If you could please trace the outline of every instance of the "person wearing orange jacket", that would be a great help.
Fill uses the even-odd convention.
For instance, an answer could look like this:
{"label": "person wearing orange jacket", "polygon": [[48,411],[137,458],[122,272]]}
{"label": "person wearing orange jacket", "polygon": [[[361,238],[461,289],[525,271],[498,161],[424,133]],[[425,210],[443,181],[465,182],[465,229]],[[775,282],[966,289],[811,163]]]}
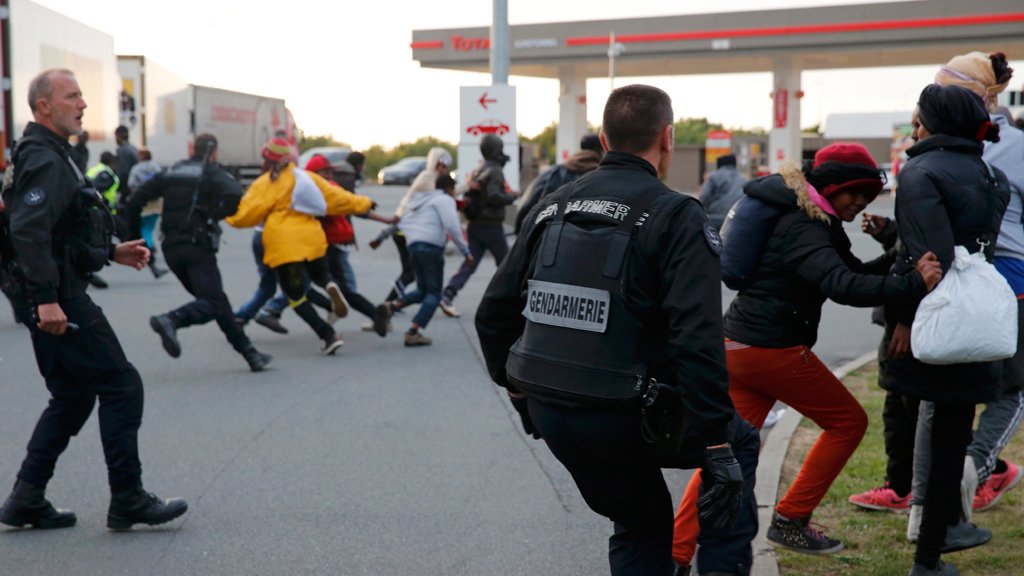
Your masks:
{"label": "person wearing orange jacket", "polygon": [[275,138],[265,144],[261,151],[265,172],[251,185],[240,203],[237,213],[224,221],[239,229],[263,224],[264,263],[272,269],[292,308],[314,331],[322,341],[321,354],[332,355],[344,344],[329,323],[320,317],[306,296],[305,275],[314,283],[326,290],[337,314],[345,307],[340,287],[329,278],[326,254],[328,245],[325,232],[318,218],[329,215],[369,214],[375,205],[370,198],[353,194],[313,173],[297,168],[290,160],[290,147],[285,139]]}

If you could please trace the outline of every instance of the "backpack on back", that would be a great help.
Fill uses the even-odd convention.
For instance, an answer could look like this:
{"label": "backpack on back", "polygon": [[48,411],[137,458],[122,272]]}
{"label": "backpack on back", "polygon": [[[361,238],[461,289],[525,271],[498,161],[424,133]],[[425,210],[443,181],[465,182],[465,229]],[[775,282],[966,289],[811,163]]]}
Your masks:
{"label": "backpack on back", "polygon": [[783,213],[781,208],[745,194],[730,210],[723,224],[721,232],[724,246],[721,256],[722,278],[727,287],[733,290],[742,291],[750,285],[766,245]]}

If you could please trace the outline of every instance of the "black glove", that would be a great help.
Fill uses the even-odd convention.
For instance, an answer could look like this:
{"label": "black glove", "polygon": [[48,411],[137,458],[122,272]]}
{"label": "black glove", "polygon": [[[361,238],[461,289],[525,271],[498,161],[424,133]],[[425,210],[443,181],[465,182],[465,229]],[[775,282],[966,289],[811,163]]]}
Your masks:
{"label": "black glove", "polygon": [[697,502],[700,520],[708,522],[715,529],[731,529],[735,524],[741,508],[742,494],[744,483],[742,470],[732,451],[732,447],[728,446],[706,450],[706,465],[702,473],[704,483],[707,488],[705,494]]}
{"label": "black glove", "polygon": [[528,410],[528,403],[526,397],[515,397],[510,395],[509,397],[512,405],[520,415],[525,433],[532,436],[535,440],[541,438],[539,431],[535,428]]}

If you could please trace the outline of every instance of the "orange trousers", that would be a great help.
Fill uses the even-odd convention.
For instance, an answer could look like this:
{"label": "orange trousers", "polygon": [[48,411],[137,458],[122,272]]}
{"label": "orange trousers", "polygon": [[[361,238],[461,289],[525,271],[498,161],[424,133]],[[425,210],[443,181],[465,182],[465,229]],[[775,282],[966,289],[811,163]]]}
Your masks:
{"label": "orange trousers", "polygon": [[[867,415],[859,403],[825,365],[805,346],[777,349],[752,347],[726,340],[726,347],[731,397],[740,416],[760,430],[776,400],[783,402],[817,424],[823,431],[808,454],[796,479],[776,508],[777,514],[789,518],[801,518],[811,515],[860,443],[868,425]],[[696,540],[699,529],[696,504],[701,475],[694,472],[675,517],[673,556],[678,565],[690,565],[696,546]]]}

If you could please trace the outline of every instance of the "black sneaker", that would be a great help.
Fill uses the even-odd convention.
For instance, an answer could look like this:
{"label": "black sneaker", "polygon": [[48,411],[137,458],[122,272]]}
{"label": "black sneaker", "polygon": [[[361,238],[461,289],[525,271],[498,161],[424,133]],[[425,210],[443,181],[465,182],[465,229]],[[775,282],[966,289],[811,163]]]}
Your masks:
{"label": "black sneaker", "polygon": [[954,565],[946,563],[940,560],[936,568],[931,569],[919,563],[915,563],[907,576],[959,576],[959,571]]}
{"label": "black sneaker", "polygon": [[341,348],[344,344],[343,340],[339,336],[335,334],[332,338],[323,340],[323,344],[320,349],[320,353],[326,356],[334,355],[337,350]]}
{"label": "black sneaker", "polygon": [[12,492],[0,509],[0,523],[17,528],[28,526],[40,529],[54,529],[74,526],[78,519],[72,511],[55,509],[49,501],[44,497],[45,489],[18,479]]}
{"label": "black sneaker", "polygon": [[388,331],[390,326],[390,310],[386,305],[382,304],[377,307],[377,308],[373,318],[372,327],[373,331],[377,333],[381,337],[386,337]]}
{"label": "black sneaker", "polygon": [[991,540],[993,536],[991,530],[984,528],[980,528],[972,523],[961,521],[955,526],[951,526],[947,527],[947,532],[944,544],[940,550],[942,554],[965,550],[986,544]]}
{"label": "black sneaker", "polygon": [[690,576],[691,572],[691,566],[677,566],[677,569],[674,576]]}
{"label": "black sneaker", "polygon": [[281,334],[288,334],[288,329],[281,324],[279,317],[261,312],[257,314],[254,320],[256,323],[269,329],[274,332]]}
{"label": "black sneaker", "polygon": [[151,317],[150,322],[151,327],[161,338],[163,346],[169,355],[174,358],[178,358],[181,353],[181,348],[176,335],[176,325],[168,315],[163,315]]}
{"label": "black sneaker", "polygon": [[786,519],[775,513],[765,538],[766,542],[775,547],[794,552],[811,555],[825,555],[834,553],[843,549],[843,543],[838,540],[829,538],[820,531],[809,527],[810,517],[791,519]]}
{"label": "black sneaker", "polygon": [[114,530],[127,530],[136,524],[158,525],[163,524],[181,516],[188,510],[188,504],[182,498],[161,499],[150,493],[146,492],[141,488],[113,494],[108,513],[107,527]]}
{"label": "black sneaker", "polygon": [[267,365],[271,362],[272,356],[258,352],[251,344],[242,354],[249,365],[252,372],[258,372],[264,370]]}

